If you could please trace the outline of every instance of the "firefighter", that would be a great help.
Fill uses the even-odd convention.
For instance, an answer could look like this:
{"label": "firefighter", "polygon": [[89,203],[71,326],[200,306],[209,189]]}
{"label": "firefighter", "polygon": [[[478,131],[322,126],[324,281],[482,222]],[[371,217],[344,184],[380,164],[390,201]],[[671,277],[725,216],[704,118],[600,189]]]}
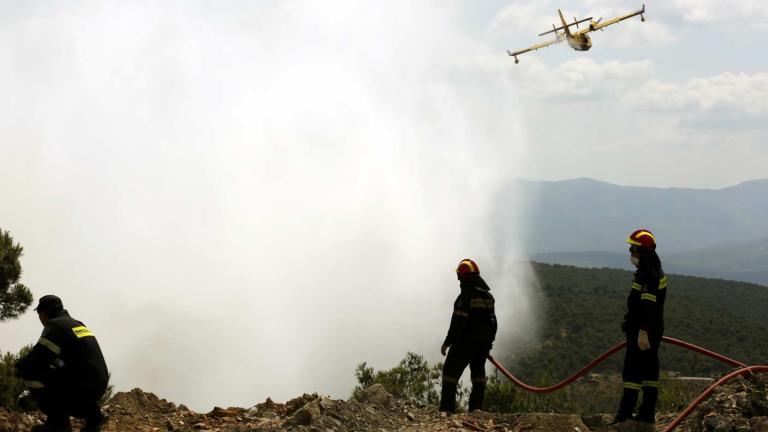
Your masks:
{"label": "firefighter", "polygon": [[[630,245],[629,250],[631,263],[637,268],[627,301],[628,311],[622,324],[622,329],[626,336],[626,350],[622,376],[623,382],[623,394],[614,423],[622,423],[631,419],[635,419],[638,431],[653,431],[655,426],[655,412],[659,391],[659,363],[658,350],[664,330],[663,310],[667,289],[667,280],[656,252],[656,239],[648,229],[641,229],[633,232],[626,241]],[[642,401],[635,417],[635,406],[642,391]]]}
{"label": "firefighter", "polygon": [[106,417],[100,408],[100,401],[106,391],[108,380],[108,371],[98,343],[94,335],[83,323],[72,318],[64,308],[61,299],[54,295],[47,295],[40,298],[38,305],[35,309],[44,328],[40,337],[30,353],[19,360],[16,365],[16,372],[23,380],[39,408],[47,417],[46,422],[33,428],[32,432],[72,432],[69,416],[73,416],[86,420],[81,432],[98,432],[106,421]]}
{"label": "firefighter", "polygon": [[443,366],[442,389],[439,410],[444,413],[455,413],[457,384],[465,368],[469,365],[471,373],[472,388],[469,399],[469,411],[482,409],[486,383],[485,368],[485,361],[496,335],[497,325],[494,307],[494,299],[486,282],[480,277],[478,265],[470,259],[464,259],[459,264],[456,271],[461,291],[454,304],[454,308],[447,336],[441,348],[441,354],[447,357]]}

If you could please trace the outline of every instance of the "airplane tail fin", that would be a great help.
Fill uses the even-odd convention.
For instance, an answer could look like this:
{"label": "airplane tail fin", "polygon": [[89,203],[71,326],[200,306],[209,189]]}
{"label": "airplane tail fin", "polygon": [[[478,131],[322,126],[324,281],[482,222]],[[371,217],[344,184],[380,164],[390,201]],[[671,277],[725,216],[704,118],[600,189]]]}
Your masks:
{"label": "airplane tail fin", "polygon": [[562,25],[565,32],[568,36],[572,36],[571,35],[568,24],[566,22],[562,13],[560,9],[558,9],[558,13],[561,20]]}

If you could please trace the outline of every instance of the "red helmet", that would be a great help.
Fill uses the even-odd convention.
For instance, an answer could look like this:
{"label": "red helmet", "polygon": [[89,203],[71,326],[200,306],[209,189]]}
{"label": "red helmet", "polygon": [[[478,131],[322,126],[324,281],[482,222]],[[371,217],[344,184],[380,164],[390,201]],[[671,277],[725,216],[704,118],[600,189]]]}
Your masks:
{"label": "red helmet", "polygon": [[643,247],[650,250],[656,250],[656,241],[654,236],[649,230],[645,229],[635,230],[627,239],[626,242],[632,245],[636,246]]}
{"label": "red helmet", "polygon": [[457,272],[458,278],[468,274],[479,274],[479,268],[477,264],[473,260],[469,259],[463,259],[458,265],[456,269],[456,274]]}

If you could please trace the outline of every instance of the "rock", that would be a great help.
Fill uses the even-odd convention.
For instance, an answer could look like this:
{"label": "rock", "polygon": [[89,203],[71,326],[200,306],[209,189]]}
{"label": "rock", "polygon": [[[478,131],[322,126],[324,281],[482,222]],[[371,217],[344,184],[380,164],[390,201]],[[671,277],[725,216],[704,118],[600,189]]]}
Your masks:
{"label": "rock", "polygon": [[750,426],[752,432],[768,432],[768,417],[763,416],[761,417],[755,417],[750,420]]}
{"label": "rock", "polygon": [[590,430],[582,421],[579,416],[571,414],[556,414],[534,413],[522,413],[516,420],[515,430],[521,431],[562,432],[575,432],[577,429],[582,432],[587,432]]}
{"label": "rock", "polygon": [[750,400],[751,410],[751,414],[757,417],[768,416],[768,400],[762,397],[754,397]]}
{"label": "rock", "polygon": [[394,406],[394,398],[391,394],[387,392],[383,385],[377,383],[371,386],[357,392],[355,396],[358,401],[361,402],[380,405],[386,408],[390,408]]}
{"label": "rock", "polygon": [[325,397],[321,397],[319,401],[319,404],[322,409],[327,411],[331,411],[337,408],[337,402],[330,399],[331,398]]}
{"label": "rock", "polygon": [[414,414],[410,412],[406,412],[406,417],[408,420],[412,422],[415,421],[415,416]]}
{"label": "rock", "polygon": [[[292,399],[285,403],[282,407],[283,415],[287,417],[291,416],[298,410],[303,407],[308,403],[319,399],[319,396],[315,393],[311,394],[303,394],[302,396]],[[276,412],[281,413],[277,409],[279,404],[274,404],[273,408]]]}
{"label": "rock", "polygon": [[729,429],[721,417],[715,415],[705,417],[704,422],[704,426],[708,432],[728,432]]}
{"label": "rock", "polygon": [[634,432],[655,432],[656,428],[655,427],[655,423],[649,422],[636,421],[635,424]]}
{"label": "rock", "polygon": [[296,425],[308,425],[319,418],[321,417],[320,407],[319,403],[315,400],[307,403],[303,407],[296,411],[295,411],[290,420],[290,423]]}
{"label": "rock", "polygon": [[270,408],[264,407],[260,407],[256,406],[249,409],[244,415],[248,418],[259,418],[270,419],[278,417],[278,415],[275,411]]}
{"label": "rock", "polygon": [[171,419],[165,419],[165,427],[168,432],[173,432],[177,429],[176,428],[170,420]]}
{"label": "rock", "polygon": [[228,418],[235,417],[237,416],[237,412],[231,409],[226,409],[219,407],[214,407],[214,408],[208,415],[212,417],[221,418]]}
{"label": "rock", "polygon": [[606,414],[599,414],[591,416],[583,417],[582,416],[581,420],[587,427],[592,429],[597,428],[605,427],[613,420],[613,416]]}

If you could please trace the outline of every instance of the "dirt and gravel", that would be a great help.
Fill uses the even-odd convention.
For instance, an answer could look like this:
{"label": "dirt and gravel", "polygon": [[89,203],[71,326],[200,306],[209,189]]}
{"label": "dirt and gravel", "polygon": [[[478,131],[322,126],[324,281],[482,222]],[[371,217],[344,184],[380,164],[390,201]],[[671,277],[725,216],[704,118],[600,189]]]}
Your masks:
{"label": "dirt and gravel", "polygon": [[[354,401],[336,400],[316,394],[306,394],[283,403],[277,403],[269,399],[250,408],[229,407],[225,408],[217,407],[207,413],[198,413],[139,389],[115,394],[105,407],[110,419],[103,430],[109,432],[136,432],[197,431],[224,432],[309,431],[317,432],[346,431],[438,431],[591,432],[615,432],[615,428],[608,425],[611,416],[600,415],[583,418],[573,414],[526,413],[502,414],[479,412],[459,414],[447,417],[440,416],[434,408],[423,408],[395,399],[380,386],[376,385],[358,393]],[[750,379],[738,379],[720,389],[676,430],[683,432],[768,432],[768,379],[754,377]],[[0,407],[0,432],[16,432],[27,431],[33,426],[42,422],[44,416],[38,412],[25,413],[10,412]],[[675,417],[674,413],[659,415],[658,431]],[[82,427],[81,423],[74,421],[73,427]]]}

